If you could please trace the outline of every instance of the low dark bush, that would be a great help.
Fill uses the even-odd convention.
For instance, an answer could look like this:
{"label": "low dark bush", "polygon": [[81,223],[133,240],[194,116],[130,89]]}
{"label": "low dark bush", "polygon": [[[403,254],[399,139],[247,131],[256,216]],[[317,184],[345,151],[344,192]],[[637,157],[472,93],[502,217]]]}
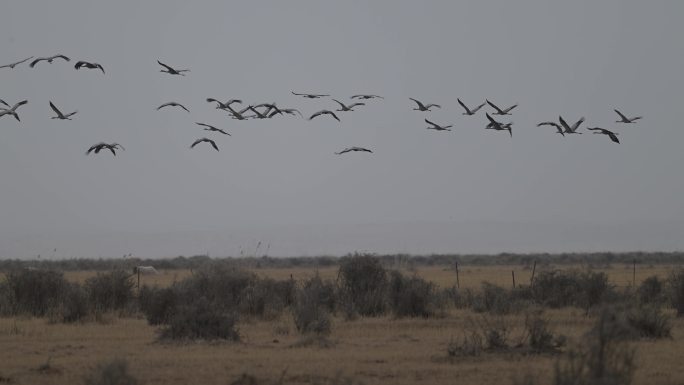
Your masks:
{"label": "low dark bush", "polygon": [[273,319],[280,315],[285,307],[291,305],[293,301],[295,290],[295,280],[290,280],[278,281],[268,278],[255,278],[244,290],[240,299],[240,310],[241,314],[256,316],[265,319]]}
{"label": "low dark bush", "polygon": [[222,340],[239,341],[240,337],[236,326],[237,318],[235,314],[226,312],[225,310],[215,307],[210,301],[205,298],[200,298],[190,304],[181,306],[176,309],[167,326],[162,329],[160,335],[162,339],[178,340],[183,339]]}
{"label": "low dark bush", "polygon": [[637,295],[640,302],[646,304],[658,304],[663,302],[663,285],[657,276],[652,276],[645,279],[640,285],[637,290]]}
{"label": "low dark bush", "polygon": [[143,286],[140,290],[139,299],[140,310],[145,316],[149,324],[154,325],[166,324],[170,322],[177,308],[180,304],[179,296],[173,287],[167,288],[151,288],[147,286]]}
{"label": "low dark bush", "polygon": [[684,315],[684,269],[679,269],[679,270],[672,272],[668,280],[669,291],[671,304],[676,311],[678,317]]}
{"label": "low dark bush", "polygon": [[370,255],[356,255],[349,257],[345,257],[340,260],[339,277],[340,301],[346,301],[347,305],[360,315],[367,316],[376,316],[384,314],[386,309],[387,274],[379,259]]}
{"label": "low dark bush", "polygon": [[134,283],[131,275],[127,272],[123,270],[115,270],[105,273],[99,273],[95,276],[86,280],[85,285],[92,308],[99,312],[103,312],[115,310],[123,310],[134,297]]}
{"label": "low dark bush", "polygon": [[327,296],[329,294],[327,285],[317,276],[304,282],[303,286],[297,293],[295,302],[292,309],[295,325],[298,331],[303,334],[311,333],[321,335],[326,335],[330,333],[331,329],[331,319],[328,307],[329,305]]}
{"label": "low dark bush", "polygon": [[7,279],[7,293],[11,308],[10,313],[15,315],[18,314],[28,314],[40,317],[45,316],[52,308],[61,304],[70,284],[66,281],[61,272],[46,270],[20,269],[6,273]]}
{"label": "low dark bush", "polygon": [[656,339],[665,338],[670,338],[672,326],[670,322],[670,318],[666,315],[658,305],[652,304],[642,304],[627,310],[626,317],[629,326],[633,328],[639,337]]}
{"label": "low dark bush", "polygon": [[89,315],[88,298],[86,290],[80,285],[75,283],[70,283],[67,288],[61,305],[58,319],[60,322],[69,323],[81,321]]}
{"label": "low dark bush", "polygon": [[532,297],[536,303],[545,306],[556,308],[571,306],[575,306],[587,309],[599,304],[607,297],[611,290],[606,274],[601,272],[547,271],[539,273],[535,279],[531,287]]}
{"label": "low dark bush", "polygon": [[397,271],[392,271],[390,277],[388,291],[390,308],[395,316],[400,317],[419,317],[428,318],[436,315],[444,310],[445,302],[445,297],[443,293],[438,292],[434,284],[416,276],[410,277],[406,277]]}

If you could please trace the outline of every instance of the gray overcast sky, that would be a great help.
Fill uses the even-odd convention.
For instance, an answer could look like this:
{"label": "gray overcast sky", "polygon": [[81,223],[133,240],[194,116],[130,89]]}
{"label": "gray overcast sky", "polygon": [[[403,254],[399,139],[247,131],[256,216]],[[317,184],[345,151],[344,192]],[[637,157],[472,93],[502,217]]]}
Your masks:
{"label": "gray overcast sky", "polygon": [[[684,57],[682,47],[684,3],[677,1],[343,1],[46,1],[4,1],[0,19],[1,65],[26,57],[64,53],[73,61],[0,70],[0,97],[11,104],[25,98],[30,103],[20,109],[21,123],[7,116],[0,119],[0,257],[69,256],[175,256],[209,252],[216,256],[252,254],[258,242],[271,245],[269,255],[338,254],[354,251],[427,253],[444,252],[679,250],[684,249],[684,128],[681,124]],[[343,100],[356,93],[378,93],[386,98],[341,116],[341,124],[325,117],[311,121],[290,117],[239,122],[204,101],[206,97],[243,99],[246,103],[273,102],[309,113],[335,106],[331,100],[307,100],[291,95],[290,91],[329,93]],[[514,136],[484,129],[485,115],[463,116],[456,97],[473,106],[487,98],[502,106],[520,103],[513,112]],[[563,138],[535,124],[561,115],[573,121],[586,116],[586,125],[618,130],[622,145],[588,132]],[[127,149],[118,155],[84,156],[85,149],[99,141],[117,141]],[[73,121],[50,120],[49,99],[64,111],[79,110]],[[160,73],[156,60],[193,71],[183,78]],[[231,138],[211,135],[193,124],[197,121],[218,125],[232,133]],[[613,108],[645,118],[636,125],[618,125]],[[428,114],[415,111],[409,96],[444,106]],[[221,152],[202,146],[189,150],[190,143],[205,134],[217,140]],[[452,132],[427,131],[423,118],[455,125]],[[107,72],[72,69],[76,60],[101,62]],[[154,111],[159,104],[173,100],[185,104],[192,113],[171,109]],[[347,146],[368,146],[374,153],[333,154]]]}

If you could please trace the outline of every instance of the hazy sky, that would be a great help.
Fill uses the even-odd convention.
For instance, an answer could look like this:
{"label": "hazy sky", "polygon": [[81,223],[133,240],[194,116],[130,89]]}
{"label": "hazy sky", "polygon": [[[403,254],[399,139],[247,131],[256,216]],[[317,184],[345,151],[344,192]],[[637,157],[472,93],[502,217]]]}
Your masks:
{"label": "hazy sky", "polygon": [[[680,250],[684,248],[684,128],[681,123],[684,98],[683,1],[351,1],[75,1],[5,1],[0,16],[0,66],[29,56],[68,55],[73,61],[0,70],[0,98],[11,104],[28,98],[29,104],[20,108],[21,123],[8,116],[0,118],[0,258],[46,256],[175,256],[209,252],[218,256],[254,253],[257,243],[270,244],[269,255],[338,254],[355,251],[427,253],[457,252],[633,250]],[[309,113],[336,106],[330,99],[310,100],[290,95],[291,91],[328,93],[343,100],[356,93],[378,93],[386,98],[341,115],[342,123],[325,117],[309,121],[291,117],[240,122],[205,102],[205,98],[241,98],[247,103],[273,102]],[[488,98],[501,106],[520,104],[513,112],[514,136],[485,129],[484,110],[473,117],[463,116],[456,97],[473,106]],[[560,113],[571,122],[586,116],[586,125],[618,130],[621,144],[591,133],[562,137],[537,122],[556,119]],[[127,149],[119,154],[83,155],[90,145],[102,141],[117,141]],[[613,107],[645,118],[636,125],[617,125]],[[191,71],[185,78],[160,73],[156,59]],[[50,99],[65,112],[79,110],[73,121],[51,120]],[[415,112],[409,96],[444,106],[430,113]],[[426,131],[424,118],[455,125],[452,132]],[[217,125],[233,134],[228,138],[200,130],[195,121]],[[73,69],[76,60],[101,62],[107,72]],[[203,144],[190,151],[189,144],[203,135],[216,139],[220,153]],[[375,153],[333,154],[348,146],[370,147]],[[154,108],[167,101],[183,102],[191,111]]]}

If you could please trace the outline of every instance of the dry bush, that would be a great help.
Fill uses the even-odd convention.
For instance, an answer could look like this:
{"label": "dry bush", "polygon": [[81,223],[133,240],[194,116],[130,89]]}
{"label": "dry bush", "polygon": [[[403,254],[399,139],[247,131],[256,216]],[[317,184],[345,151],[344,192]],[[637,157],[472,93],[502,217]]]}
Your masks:
{"label": "dry bush", "polygon": [[86,280],[85,285],[92,308],[98,312],[105,312],[115,310],[124,310],[134,298],[134,283],[131,276],[128,272],[121,270],[114,270],[106,273],[99,273],[95,276]]}
{"label": "dry bush", "polygon": [[28,314],[40,317],[47,315],[51,308],[57,306],[62,302],[69,285],[61,272],[46,270],[42,270],[20,269],[6,273],[7,279],[7,292],[11,309],[9,313],[13,315],[22,314]]}
{"label": "dry bush", "polygon": [[139,296],[139,303],[140,309],[145,316],[149,324],[154,325],[167,324],[171,319],[180,303],[179,296],[174,288],[152,288],[145,285],[140,289]]}
{"label": "dry bush", "polygon": [[387,274],[379,259],[370,255],[356,255],[349,257],[345,257],[340,260],[339,276],[340,300],[346,302],[348,307],[352,309],[359,314],[365,316],[377,316],[385,314],[386,306]]}
{"label": "dry bush", "polygon": [[208,300],[204,298],[200,298],[193,303],[178,307],[175,313],[171,318],[167,326],[162,329],[160,333],[160,338],[176,340],[181,339],[222,340],[239,341],[240,337],[236,326],[237,320],[235,315],[215,306]]}
{"label": "dry bush", "polygon": [[610,294],[611,288],[608,283],[608,278],[606,274],[601,272],[548,271],[539,273],[532,284],[532,297],[536,303],[553,308],[557,308],[569,306],[576,306],[588,309],[602,302]]}
{"label": "dry bush", "polygon": [[676,311],[678,317],[684,315],[684,269],[679,269],[679,270],[672,272],[668,280],[668,284],[670,291],[670,298],[672,306]]}
{"label": "dry bush", "polygon": [[652,276],[645,279],[640,285],[637,290],[638,300],[642,303],[648,304],[661,303],[664,301],[663,290],[663,285],[657,276]]}
{"label": "dry bush", "polygon": [[632,381],[634,372],[636,368],[635,361],[635,350],[625,342],[625,330],[616,320],[615,312],[610,307],[602,310],[594,326],[584,339],[581,345],[571,350],[557,362],[554,368],[554,384],[559,385],[629,385]]}
{"label": "dry bush", "polygon": [[543,311],[540,309],[534,309],[526,313],[524,326],[525,332],[520,347],[528,349],[534,353],[555,353],[566,343],[566,338],[561,335],[555,336],[548,327],[549,321],[543,317]]}
{"label": "dry bush", "polygon": [[447,353],[449,357],[464,356],[479,356],[484,349],[483,339],[480,333],[471,330],[469,333],[464,332],[463,337],[457,341],[451,340],[447,347]]}
{"label": "dry bush", "polygon": [[114,360],[100,364],[89,376],[85,378],[85,385],[136,385],[140,382],[128,372],[128,364],[126,360],[122,359],[112,359]]}
{"label": "dry bush", "polygon": [[315,277],[305,281],[303,287],[297,291],[296,299],[292,309],[295,325],[298,331],[303,334],[311,333],[321,335],[326,335],[330,333],[331,329],[331,319],[329,311],[330,302],[330,287],[316,275]]}
{"label": "dry bush", "polygon": [[630,327],[634,329],[637,335],[642,338],[650,338],[654,339],[671,338],[671,332],[672,326],[669,318],[662,310],[659,306],[650,304],[643,304],[633,307],[626,312],[626,320]]}
{"label": "dry bush", "polygon": [[434,316],[443,312],[445,305],[444,294],[437,291],[435,284],[416,276],[410,277],[406,277],[397,271],[392,271],[389,283],[388,293],[389,297],[389,305],[394,315],[398,317],[421,317],[426,318]]}

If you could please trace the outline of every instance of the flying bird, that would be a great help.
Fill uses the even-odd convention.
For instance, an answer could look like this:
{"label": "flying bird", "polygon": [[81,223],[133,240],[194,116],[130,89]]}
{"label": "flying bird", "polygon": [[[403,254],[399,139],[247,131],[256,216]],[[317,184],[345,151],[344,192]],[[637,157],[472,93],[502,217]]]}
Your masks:
{"label": "flying bird", "polygon": [[411,98],[408,98],[413,101],[417,104],[417,108],[412,109],[418,111],[430,111],[431,107],[441,108],[441,106],[436,104],[428,104],[426,105],[419,101],[415,99]]}
{"label": "flying bird", "polygon": [[594,132],[594,134],[603,134],[608,136],[611,140],[612,141],[619,144],[620,143],[617,137],[618,133],[615,133],[606,129],[601,128],[597,127],[591,128],[587,127],[587,130],[593,131],[597,131],[599,132]]}
{"label": "flying bird", "polygon": [[299,115],[300,117],[304,117],[303,116],[299,110],[292,108],[283,108],[281,109],[275,110],[269,114],[269,118],[271,118],[275,115],[281,113],[292,115],[300,114]]}
{"label": "flying bird", "polygon": [[353,108],[357,106],[365,106],[365,103],[359,102],[354,103],[349,105],[346,105],[339,101],[335,99],[331,99],[340,105],[340,109],[336,110],[337,111],[341,112],[346,111],[354,111]]}
{"label": "flying bird", "polygon": [[186,107],[179,103],[175,102],[167,102],[157,107],[157,110],[159,110],[164,107],[171,106],[175,107],[179,107],[185,110],[186,112],[190,112]]}
{"label": "flying bird", "polygon": [[195,122],[198,125],[206,127],[203,129],[207,131],[219,132],[226,135],[230,136],[232,135],[223,130],[213,126],[205,123]]}
{"label": "flying bird", "polygon": [[512,137],[512,121],[511,123],[503,124],[499,122],[494,119],[487,113],[486,112],[486,117],[487,117],[490,123],[486,126],[486,129],[492,129],[502,131],[509,131],[510,136]]}
{"label": "flying bird", "polygon": [[207,98],[206,101],[210,103],[213,102],[217,103],[216,109],[225,109],[235,103],[242,104],[242,100],[238,99],[232,99],[224,103],[216,99],[212,98]]}
{"label": "flying bird", "polygon": [[560,124],[553,122],[542,122],[538,124],[537,123],[537,127],[546,126],[551,126],[555,127],[557,131],[555,131],[563,136],[565,136],[563,129],[563,128]]}
{"label": "flying bird", "polygon": [[425,122],[429,124],[431,126],[426,128],[429,129],[440,131],[451,131],[449,127],[453,127],[453,125],[441,126],[428,120],[429,119],[425,119]]}
{"label": "flying bird", "polygon": [[350,148],[345,148],[345,149],[339,152],[334,153],[338,155],[344,154],[350,152],[365,152],[372,153],[374,152],[370,150],[365,148],[359,147],[348,147]]}
{"label": "flying bird", "polygon": [[9,64],[0,66],[0,68],[8,68],[12,69],[16,66],[25,62],[33,58],[35,56],[32,56],[25,59]]}
{"label": "flying bird", "polygon": [[103,67],[98,63],[93,63],[85,61],[78,61],[75,65],[75,69],[78,70],[82,67],[84,67],[90,69],[100,69],[104,75],[105,71]]}
{"label": "flying bird", "polygon": [[379,98],[380,99],[384,99],[384,97],[378,95],[364,94],[357,94],[359,95],[354,95],[349,98],[354,99],[363,99],[363,100]]}
{"label": "flying bird", "polygon": [[59,54],[49,57],[42,57],[38,58],[31,62],[29,66],[32,68],[34,68],[36,64],[40,62],[41,61],[47,61],[48,63],[52,63],[54,59],[60,58],[66,61],[67,62],[71,61],[70,60],[67,56]]}
{"label": "flying bird", "polygon": [[217,151],[219,151],[219,149],[214,141],[205,137],[205,138],[198,139],[194,142],[192,144],[189,148],[193,148],[198,144],[202,142],[206,142],[212,145],[213,148]]}
{"label": "flying bird", "polygon": [[158,60],[157,59],[158,64],[166,68],[160,70],[160,72],[169,73],[167,74],[185,76],[184,72],[190,72],[190,70],[188,69],[177,70],[170,66],[163,63]]}
{"label": "flying bird", "polygon": [[517,104],[502,110],[497,106],[488,100],[486,100],[486,103],[496,110],[496,112],[492,114],[497,115],[511,115],[510,112],[512,110],[518,106]]}
{"label": "flying bird", "polygon": [[616,121],[616,123],[635,123],[637,120],[642,119],[642,116],[638,116],[630,118],[626,117],[626,116],[616,109],[613,110],[619,115],[621,120]]}
{"label": "flying bird", "polygon": [[28,103],[28,100],[24,100],[17,103],[13,106],[11,108],[5,109],[0,109],[0,117],[4,116],[5,115],[10,115],[14,116],[17,121],[21,121],[20,120],[19,116],[16,111],[19,107]]}
{"label": "flying bird", "polygon": [[4,106],[10,107],[9,104],[7,104],[4,100],[0,99],[0,103],[6,105]]}
{"label": "flying bird", "polygon": [[577,132],[577,130],[582,123],[584,122],[585,118],[581,117],[576,123],[571,126],[569,126],[565,120],[560,116],[559,117],[559,121],[561,125],[564,129],[565,134],[581,134],[581,132]]}
{"label": "flying bird", "polygon": [[113,143],[109,144],[102,142],[99,143],[92,146],[87,150],[86,155],[88,155],[92,152],[96,153],[97,154],[104,149],[107,149],[111,151],[114,156],[116,156],[116,150],[120,149],[122,150],[126,150],[121,145],[117,143]]}
{"label": "flying bird", "polygon": [[71,116],[75,115],[78,111],[75,111],[67,114],[63,114],[50,100],[49,104],[52,109],[52,110],[58,115],[53,117],[50,119],[70,120],[71,120]]}
{"label": "flying bird", "polygon": [[313,99],[321,98],[330,96],[331,95],[323,94],[310,94],[300,93],[296,93],[293,91],[291,91],[292,94],[298,96],[302,96],[306,98]]}
{"label": "flying bird", "polygon": [[248,110],[249,110],[249,107],[246,108],[239,112],[234,110],[231,106],[226,106],[225,110],[224,108],[223,110],[231,114],[233,118],[233,119],[242,120],[246,120],[250,117],[242,115]]}
{"label": "flying bird", "polygon": [[334,112],[327,110],[322,110],[313,114],[308,120],[311,120],[318,116],[324,115],[326,114],[331,116],[339,122],[340,120],[335,114]]}
{"label": "flying bird", "polygon": [[475,115],[481,108],[487,104],[486,102],[481,104],[472,110],[467,107],[461,100],[457,98],[458,103],[463,107],[465,111],[463,114],[464,115]]}

